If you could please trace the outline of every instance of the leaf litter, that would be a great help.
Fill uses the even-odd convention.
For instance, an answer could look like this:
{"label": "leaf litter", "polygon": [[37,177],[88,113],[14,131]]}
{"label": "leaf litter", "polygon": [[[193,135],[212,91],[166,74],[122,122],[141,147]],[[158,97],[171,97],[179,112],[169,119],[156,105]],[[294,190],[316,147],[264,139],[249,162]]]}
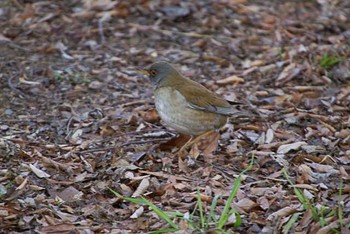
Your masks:
{"label": "leaf litter", "polygon": [[[107,188],[112,188],[128,197],[144,196],[165,211],[177,211],[189,215],[195,208],[197,188],[207,209],[215,195],[222,194],[215,212],[222,211],[234,179],[248,166],[251,155],[255,157],[254,167],[247,174],[232,205],[241,213],[242,225],[235,230],[246,233],[276,232],[331,233],[335,228],[346,234],[349,226],[350,122],[349,18],[350,7],[347,1],[270,2],[256,1],[149,1],[76,0],[72,1],[5,1],[0,4],[0,156],[0,229],[13,233],[28,231],[47,233],[67,232],[114,233],[140,233],[167,227],[152,210],[116,198]],[[166,60],[175,64],[182,73],[231,100],[246,103],[261,116],[258,120],[239,121],[232,118],[218,135],[204,139],[193,147],[181,162],[174,154],[189,139],[163,127],[153,104],[151,86],[148,80],[137,73],[136,68],[158,60]],[[328,222],[322,225],[314,219],[312,209],[304,209],[295,192],[296,188],[320,209],[334,209],[337,204],[343,216],[341,227],[337,216],[328,216]],[[182,231],[188,231],[189,226],[181,220]],[[282,171],[287,169],[291,185]],[[285,224],[294,219],[294,223],[290,227]]]}

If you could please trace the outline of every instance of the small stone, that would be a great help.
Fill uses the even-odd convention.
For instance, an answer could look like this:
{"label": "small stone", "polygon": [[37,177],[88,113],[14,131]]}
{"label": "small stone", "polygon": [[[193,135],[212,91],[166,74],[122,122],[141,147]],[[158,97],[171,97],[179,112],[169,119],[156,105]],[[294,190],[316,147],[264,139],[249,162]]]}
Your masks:
{"label": "small stone", "polygon": [[6,109],[4,113],[6,114],[4,115],[12,115],[13,113],[14,112],[10,109]]}
{"label": "small stone", "polygon": [[7,125],[0,125],[0,130],[3,131],[7,131],[9,128],[9,126]]}
{"label": "small stone", "polygon": [[104,85],[102,82],[96,81],[94,81],[90,83],[89,86],[90,89],[97,90],[101,89]]}

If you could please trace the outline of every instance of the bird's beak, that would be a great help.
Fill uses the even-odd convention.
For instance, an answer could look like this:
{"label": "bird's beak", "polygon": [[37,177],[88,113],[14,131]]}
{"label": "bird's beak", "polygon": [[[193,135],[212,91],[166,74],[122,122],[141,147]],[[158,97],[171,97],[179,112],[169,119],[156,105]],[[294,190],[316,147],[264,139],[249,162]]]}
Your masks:
{"label": "bird's beak", "polygon": [[149,69],[142,67],[141,68],[137,68],[138,72],[142,73],[146,75],[150,75]]}

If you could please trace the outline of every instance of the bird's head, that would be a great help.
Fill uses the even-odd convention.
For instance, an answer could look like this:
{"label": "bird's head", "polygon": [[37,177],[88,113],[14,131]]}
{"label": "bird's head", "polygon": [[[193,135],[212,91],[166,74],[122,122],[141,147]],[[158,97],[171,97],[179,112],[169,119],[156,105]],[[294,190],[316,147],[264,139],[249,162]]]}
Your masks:
{"label": "bird's head", "polygon": [[161,61],[162,62],[157,62],[152,64],[148,67],[139,69],[142,73],[147,74],[150,78],[151,82],[155,87],[159,87],[161,83],[167,82],[171,82],[171,79],[176,79],[179,75],[178,71],[171,65],[167,62]]}

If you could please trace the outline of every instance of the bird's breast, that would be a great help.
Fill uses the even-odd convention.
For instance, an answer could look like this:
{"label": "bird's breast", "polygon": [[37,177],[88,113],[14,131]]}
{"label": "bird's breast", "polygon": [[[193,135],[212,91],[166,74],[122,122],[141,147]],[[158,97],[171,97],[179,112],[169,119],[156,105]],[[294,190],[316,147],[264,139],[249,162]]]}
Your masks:
{"label": "bird's breast", "polygon": [[199,135],[210,130],[218,129],[222,127],[227,121],[227,117],[223,115],[190,108],[186,99],[180,92],[173,88],[169,87],[162,87],[156,89],[154,94],[155,98],[155,102],[156,108],[161,118],[166,125],[174,129],[178,132],[183,134],[192,135]]}

